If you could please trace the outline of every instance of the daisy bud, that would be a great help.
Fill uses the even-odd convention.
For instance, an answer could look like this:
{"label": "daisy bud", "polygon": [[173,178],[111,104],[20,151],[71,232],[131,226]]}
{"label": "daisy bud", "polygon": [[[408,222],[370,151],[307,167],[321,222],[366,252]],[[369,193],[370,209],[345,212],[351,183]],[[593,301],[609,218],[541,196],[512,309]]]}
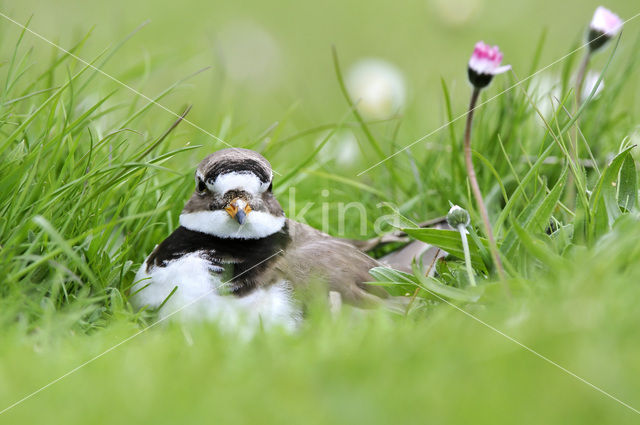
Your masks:
{"label": "daisy bud", "polygon": [[476,44],[468,64],[468,74],[469,80],[474,87],[480,89],[489,85],[494,75],[500,74],[508,71],[511,67],[510,65],[500,66],[504,55],[499,50],[498,46],[490,46],[481,41]]}
{"label": "daisy bud", "polygon": [[448,224],[452,227],[457,229],[461,224],[465,227],[469,226],[470,222],[470,216],[466,210],[457,205],[453,205],[449,211],[446,217]]}
{"label": "daisy bud", "polygon": [[600,48],[610,39],[616,36],[621,31],[623,23],[621,19],[615,14],[609,10],[601,6],[596,9],[596,10],[590,24],[588,39],[589,47],[592,52]]}

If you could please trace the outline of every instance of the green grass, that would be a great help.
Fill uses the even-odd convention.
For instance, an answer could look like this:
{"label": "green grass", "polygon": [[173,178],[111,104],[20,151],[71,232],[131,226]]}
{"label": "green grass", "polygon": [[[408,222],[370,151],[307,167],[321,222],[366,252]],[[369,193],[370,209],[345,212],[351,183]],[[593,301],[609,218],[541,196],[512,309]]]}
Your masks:
{"label": "green grass", "polygon": [[[315,309],[298,335],[262,334],[248,342],[220,332],[214,325],[156,325],[0,416],[0,423],[191,422],[202,421],[258,423],[636,423],[637,414],[458,310],[440,296],[628,404],[640,410],[639,334],[640,262],[637,159],[638,109],[638,24],[629,22],[618,45],[612,41],[591,66],[604,72],[605,90],[578,110],[570,83],[582,51],[548,70],[564,78],[558,99],[563,104],[543,127],[527,94],[535,87],[529,80],[478,109],[473,136],[476,166],[509,277],[506,282],[497,282],[463,170],[462,119],[357,178],[356,174],[463,112],[471,90],[464,85],[464,67],[473,42],[484,29],[513,52],[514,73],[498,77],[480,100],[489,99],[576,46],[592,8],[575,1],[584,15],[540,37],[540,30],[506,40],[507,28],[489,30],[476,20],[459,30],[436,28],[425,34],[441,49],[450,48],[441,68],[423,56],[410,63],[421,43],[403,44],[392,55],[406,68],[412,91],[403,116],[372,123],[352,113],[337,78],[355,56],[353,50],[370,53],[347,28],[360,9],[350,4],[336,25],[343,44],[336,44],[341,65],[334,71],[328,42],[314,32],[307,52],[277,10],[261,11],[270,27],[282,21],[299,71],[322,63],[317,82],[301,72],[281,69],[281,78],[292,82],[262,92],[246,82],[233,82],[216,69],[192,74],[212,62],[196,55],[201,39],[180,52],[190,69],[178,75],[161,51],[167,36],[138,34],[114,24],[112,33],[60,34],[67,49],[180,114],[193,104],[187,118],[234,145],[261,150],[282,175],[273,185],[287,213],[294,215],[289,189],[296,189],[296,212],[307,202],[316,202],[305,217],[312,226],[323,227],[321,201],[329,204],[329,233],[371,238],[375,219],[391,212],[379,204],[390,202],[408,219],[420,221],[446,214],[450,201],[470,209],[474,230],[470,238],[480,291],[469,291],[463,261],[454,257],[439,265],[437,283],[412,276],[392,276],[389,291],[414,291],[417,284],[438,292],[418,291],[425,304],[407,317],[347,310],[336,320]],[[177,118],[78,61],[5,21],[0,61],[0,325],[0,411],[152,324],[155,317],[133,311],[126,298],[135,272],[147,253],[176,227],[178,215],[193,186],[193,169],[201,157],[223,145],[184,122],[173,128]],[[340,150],[331,140],[318,149],[327,132],[339,128],[352,130],[360,143],[362,158],[350,167],[339,166],[330,157]],[[339,231],[337,204],[361,201],[368,212],[367,235],[361,235],[354,210],[346,215],[355,224]],[[581,154],[596,165],[585,168],[572,163],[567,151],[577,110],[582,135]],[[459,241],[443,232],[415,231],[410,234],[456,253]],[[153,52],[147,59],[129,46],[142,36]],[[222,9],[215,20],[231,19],[245,9]],[[409,12],[396,10],[387,15],[397,28]],[[171,34],[189,30],[188,19],[181,16]],[[96,40],[111,39],[111,48],[104,49]],[[379,49],[391,49],[399,44],[386,40]],[[156,12],[168,20],[171,9]],[[487,16],[498,3],[487,3]],[[532,46],[525,55],[518,45]],[[317,58],[319,44],[327,50]],[[408,26],[421,23],[416,15]],[[129,16],[140,17],[135,6]]]}

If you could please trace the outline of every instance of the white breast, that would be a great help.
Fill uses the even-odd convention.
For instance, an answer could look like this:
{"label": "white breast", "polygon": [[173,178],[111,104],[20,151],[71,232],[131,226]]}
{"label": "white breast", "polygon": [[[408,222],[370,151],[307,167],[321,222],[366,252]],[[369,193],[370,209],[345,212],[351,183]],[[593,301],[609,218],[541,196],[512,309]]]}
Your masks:
{"label": "white breast", "polygon": [[[225,284],[223,268],[214,266],[202,257],[200,252],[194,252],[171,261],[164,267],[152,267],[147,274],[145,260],[136,276],[136,282],[132,289],[131,303],[137,308],[145,307],[154,309],[162,305],[158,313],[161,320],[168,317],[189,321],[217,321],[223,329],[235,332],[239,331],[248,336],[261,327],[265,328],[280,327],[293,332],[301,318],[301,312],[293,299],[290,285],[285,281],[266,287],[257,289],[242,297],[230,295],[219,295],[225,291],[218,291]],[[176,286],[176,291],[167,299]]]}

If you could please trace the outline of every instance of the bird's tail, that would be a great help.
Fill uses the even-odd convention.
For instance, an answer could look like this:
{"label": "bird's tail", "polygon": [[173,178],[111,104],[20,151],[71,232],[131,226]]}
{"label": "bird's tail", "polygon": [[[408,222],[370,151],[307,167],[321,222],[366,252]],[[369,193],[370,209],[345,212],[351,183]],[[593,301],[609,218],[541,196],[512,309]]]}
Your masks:
{"label": "bird's tail", "polygon": [[[435,265],[438,259],[445,257],[447,253],[439,248],[421,241],[414,240],[402,247],[380,258],[379,261],[388,266],[397,270],[408,272],[412,273],[412,265],[414,262],[421,265],[425,274],[433,275],[435,272]],[[445,220],[431,221],[427,226],[420,226],[436,229],[452,229]]]}
{"label": "bird's tail", "polygon": [[[364,252],[370,251],[385,244],[396,242],[407,242],[404,246],[378,259],[382,264],[400,271],[412,272],[412,264],[415,262],[422,265],[424,272],[432,275],[435,271],[435,264],[438,259],[446,256],[448,254],[437,247],[420,241],[410,241],[407,235],[399,231],[367,240],[347,240],[354,246]],[[420,224],[421,228],[451,229],[444,217],[432,220]]]}
{"label": "bird's tail", "polygon": [[446,252],[435,246],[419,241],[413,241],[398,250],[394,251],[379,259],[380,262],[387,266],[397,270],[412,273],[412,263],[422,264],[423,272],[431,276],[435,273],[435,264],[437,260],[447,255]]}

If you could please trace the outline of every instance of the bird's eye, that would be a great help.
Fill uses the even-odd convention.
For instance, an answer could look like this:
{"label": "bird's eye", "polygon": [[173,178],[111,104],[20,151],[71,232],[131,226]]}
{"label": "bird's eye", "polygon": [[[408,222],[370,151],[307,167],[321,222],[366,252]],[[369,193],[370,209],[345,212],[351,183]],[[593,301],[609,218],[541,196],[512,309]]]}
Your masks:
{"label": "bird's eye", "polygon": [[204,181],[198,176],[196,176],[196,191],[201,194],[205,192],[207,188],[207,187]]}

